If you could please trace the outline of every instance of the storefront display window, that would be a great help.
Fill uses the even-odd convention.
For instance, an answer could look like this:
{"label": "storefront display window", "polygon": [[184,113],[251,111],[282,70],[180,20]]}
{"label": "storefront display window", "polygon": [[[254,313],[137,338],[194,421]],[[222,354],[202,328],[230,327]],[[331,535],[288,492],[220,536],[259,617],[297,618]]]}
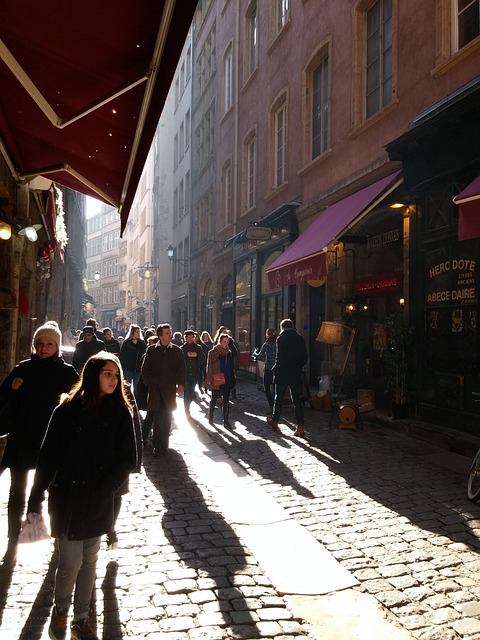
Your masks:
{"label": "storefront display window", "polygon": [[251,334],[251,264],[248,262],[241,265],[237,265],[235,288],[235,298],[236,336],[241,352],[251,352],[250,338]]}
{"label": "storefront display window", "polygon": [[270,289],[266,272],[269,265],[281,255],[282,251],[278,250],[269,254],[264,263],[261,274],[261,296],[260,319],[259,335],[263,338],[266,328],[273,328],[278,330],[280,322],[282,318],[282,288]]}

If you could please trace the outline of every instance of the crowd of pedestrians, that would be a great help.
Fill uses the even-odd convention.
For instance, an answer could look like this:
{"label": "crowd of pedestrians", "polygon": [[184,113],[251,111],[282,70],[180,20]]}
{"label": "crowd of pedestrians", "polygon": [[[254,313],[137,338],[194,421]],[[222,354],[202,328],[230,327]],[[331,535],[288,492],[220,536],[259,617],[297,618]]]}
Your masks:
{"label": "crowd of pedestrians", "polygon": [[[3,416],[9,415],[8,435],[0,472],[10,469],[10,491],[8,505],[8,544],[2,565],[13,570],[25,510],[29,470],[36,469],[26,513],[41,514],[47,491],[51,529],[59,554],[55,583],[54,605],[49,630],[50,639],[63,640],[66,636],[70,605],[74,602],[70,628],[72,640],[97,640],[89,620],[90,600],[95,577],[95,569],[102,536],[106,536],[108,548],[114,548],[118,541],[115,526],[130,473],[141,471],[143,447],[148,443],[151,430],[154,456],[168,456],[172,414],[182,393],[186,417],[190,418],[191,403],[202,399],[208,399],[208,423],[213,426],[216,406],[221,405],[223,428],[233,428],[229,420],[230,405],[236,398],[236,374],[239,367],[240,349],[228,327],[220,326],[212,337],[208,331],[197,332],[192,328],[174,333],[169,323],[144,328],[132,323],[125,338],[115,337],[110,327],[100,328],[92,317],[78,333],[71,366],[62,358],[62,335],[57,322],[47,322],[34,332],[31,357],[17,364],[0,386],[0,408]],[[295,407],[297,425],[295,435],[303,436],[302,370],[307,360],[306,342],[295,330],[292,320],[282,320],[278,337],[274,328],[267,329],[264,343],[252,355],[252,360],[264,361],[264,385],[268,408],[267,423],[277,430],[284,396],[289,386]]]}

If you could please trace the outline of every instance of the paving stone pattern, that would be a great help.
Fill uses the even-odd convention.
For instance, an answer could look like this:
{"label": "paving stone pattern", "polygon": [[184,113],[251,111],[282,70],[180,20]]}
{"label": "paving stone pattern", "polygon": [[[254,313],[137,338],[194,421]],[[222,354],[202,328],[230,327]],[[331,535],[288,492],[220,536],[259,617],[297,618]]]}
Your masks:
{"label": "paving stone pattern", "polygon": [[278,434],[264,423],[265,401],[252,383],[240,392],[230,416],[239,417],[232,431],[226,431],[218,424],[215,430],[209,429],[210,436],[256,479],[282,506],[337,558],[360,582],[359,589],[373,595],[379,602],[397,617],[398,622],[419,640],[480,639],[480,507],[466,499],[466,477],[429,462],[440,451],[430,444],[407,437],[385,427],[367,423],[357,430],[328,429],[329,414],[306,409],[307,439],[293,437],[294,415],[291,407],[285,410]]}
{"label": "paving stone pattern", "polygon": [[[328,414],[306,409],[307,438],[293,437],[293,409],[287,406],[278,433],[265,424],[265,398],[255,384],[241,380],[230,416],[234,428],[226,431],[221,425],[221,408],[215,412],[215,428],[206,423],[206,401],[191,406],[194,421],[241,466],[360,581],[358,589],[374,596],[418,640],[480,639],[480,540],[480,509],[465,498],[466,477],[429,462],[435,447],[368,423],[356,431],[328,429]],[[301,637],[313,640],[318,638],[309,623],[292,615],[283,596],[276,591],[259,564],[214,503],[206,478],[201,478],[178,446],[168,457],[155,459],[147,447],[143,474],[131,476],[131,492],[125,498],[118,524],[119,550],[107,552],[103,543],[99,559],[94,611],[99,637],[108,640],[126,638],[178,640],[204,640],[270,638],[285,640]],[[0,639],[25,638],[46,639],[56,560],[52,541],[22,546],[13,573],[0,568]],[[0,527],[5,541],[8,473],[0,477]],[[175,449],[175,436],[185,417],[180,409],[170,445]]]}

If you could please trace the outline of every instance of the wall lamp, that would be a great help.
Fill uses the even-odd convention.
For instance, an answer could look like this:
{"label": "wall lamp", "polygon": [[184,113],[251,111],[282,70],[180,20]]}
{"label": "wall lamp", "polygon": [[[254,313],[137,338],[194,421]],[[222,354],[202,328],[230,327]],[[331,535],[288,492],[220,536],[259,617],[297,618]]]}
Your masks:
{"label": "wall lamp", "polygon": [[337,269],[338,267],[338,244],[334,244],[330,250],[328,247],[324,247],[323,250],[326,254],[328,257],[328,254],[333,254],[333,258],[328,262],[332,265],[333,269]]}
{"label": "wall lamp", "polygon": [[178,262],[184,265],[190,264],[189,263],[189,259],[184,259],[176,258],[174,257],[175,253],[175,251],[172,245],[169,245],[167,249],[167,256],[171,262]]}
{"label": "wall lamp", "polygon": [[18,235],[25,236],[29,241],[34,242],[38,239],[37,231],[42,228],[42,224],[32,224],[30,220],[26,220],[26,226],[18,231]]}
{"label": "wall lamp", "polygon": [[6,221],[0,219],[0,239],[3,240],[7,240],[11,238],[12,232],[12,228],[10,224]]}

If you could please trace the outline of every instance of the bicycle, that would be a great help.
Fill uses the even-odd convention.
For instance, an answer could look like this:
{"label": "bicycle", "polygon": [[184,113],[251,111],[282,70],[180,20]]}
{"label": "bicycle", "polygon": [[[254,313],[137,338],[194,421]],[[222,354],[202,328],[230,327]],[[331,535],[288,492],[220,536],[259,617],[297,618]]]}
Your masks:
{"label": "bicycle", "polygon": [[[473,502],[477,502],[480,498],[480,448],[476,454],[472,462],[469,472],[467,484],[467,494],[469,499]],[[472,392],[476,402],[480,402],[480,392]]]}

